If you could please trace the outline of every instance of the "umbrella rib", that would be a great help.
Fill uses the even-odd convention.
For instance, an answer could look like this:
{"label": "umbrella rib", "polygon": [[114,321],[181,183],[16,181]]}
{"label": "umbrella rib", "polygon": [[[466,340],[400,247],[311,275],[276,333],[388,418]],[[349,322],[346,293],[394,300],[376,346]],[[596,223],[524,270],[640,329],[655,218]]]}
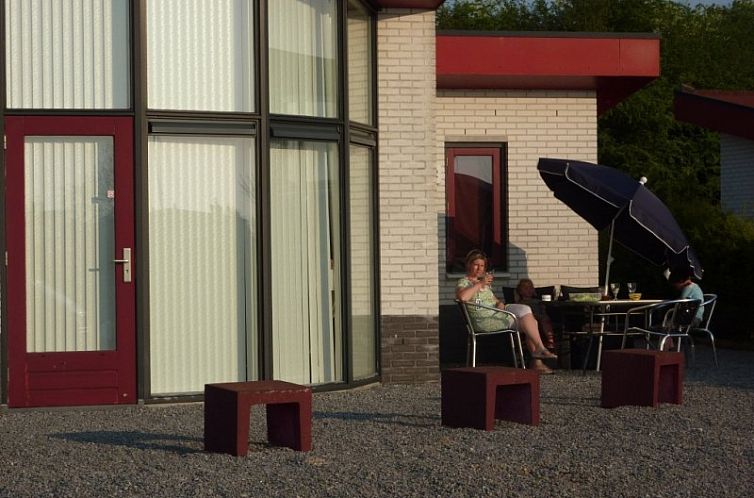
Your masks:
{"label": "umbrella rib", "polygon": [[671,251],[676,255],[680,255],[682,252],[690,247],[690,244],[685,245],[680,251],[676,251],[660,236],[653,230],[643,223],[637,218],[632,214],[631,207],[634,204],[632,199],[629,203],[628,213],[631,218],[638,224],[651,234]]}
{"label": "umbrella rib", "polygon": [[620,207],[619,205],[614,203],[584,186],[569,176],[570,165],[567,165],[563,175],[547,171],[540,171],[540,174],[549,174],[549,175],[565,177],[569,182],[594,196],[595,197],[616,208]]}

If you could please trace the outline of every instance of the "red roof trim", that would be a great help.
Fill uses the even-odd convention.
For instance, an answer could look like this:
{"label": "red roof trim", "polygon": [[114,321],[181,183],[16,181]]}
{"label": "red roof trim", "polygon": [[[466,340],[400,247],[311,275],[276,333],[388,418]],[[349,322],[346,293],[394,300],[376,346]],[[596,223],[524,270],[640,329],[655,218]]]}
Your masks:
{"label": "red roof trim", "polygon": [[674,102],[674,113],[677,120],[683,121],[715,131],[748,139],[754,141],[754,92],[736,92],[713,90],[676,91]]}
{"label": "red roof trim", "polygon": [[615,105],[660,75],[659,39],[642,35],[635,38],[610,36],[601,37],[593,35],[578,37],[571,34],[561,37],[549,35],[538,37],[529,33],[524,36],[506,35],[438,35],[436,39],[437,61],[437,87],[443,89],[575,89],[596,90],[598,94],[598,107],[601,112]]}

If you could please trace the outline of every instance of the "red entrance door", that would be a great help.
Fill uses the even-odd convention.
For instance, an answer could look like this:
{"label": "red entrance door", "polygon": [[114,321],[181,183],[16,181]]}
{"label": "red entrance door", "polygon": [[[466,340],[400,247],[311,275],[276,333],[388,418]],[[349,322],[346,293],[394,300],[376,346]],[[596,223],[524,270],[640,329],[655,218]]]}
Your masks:
{"label": "red entrance door", "polygon": [[124,117],[80,117],[7,117],[6,185],[8,310],[8,405],[12,407],[132,403],[136,402],[135,341],[132,119]]}

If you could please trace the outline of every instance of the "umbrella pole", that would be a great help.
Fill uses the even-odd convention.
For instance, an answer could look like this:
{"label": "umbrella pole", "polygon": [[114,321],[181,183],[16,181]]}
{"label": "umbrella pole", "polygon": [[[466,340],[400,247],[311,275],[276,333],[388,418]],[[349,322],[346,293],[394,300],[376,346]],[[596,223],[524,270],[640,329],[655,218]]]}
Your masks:
{"label": "umbrella pole", "polygon": [[605,278],[603,295],[608,295],[610,270],[613,260],[612,256],[613,238],[614,233],[615,219],[613,219],[610,230],[609,245],[607,258],[606,263],[606,271]]}

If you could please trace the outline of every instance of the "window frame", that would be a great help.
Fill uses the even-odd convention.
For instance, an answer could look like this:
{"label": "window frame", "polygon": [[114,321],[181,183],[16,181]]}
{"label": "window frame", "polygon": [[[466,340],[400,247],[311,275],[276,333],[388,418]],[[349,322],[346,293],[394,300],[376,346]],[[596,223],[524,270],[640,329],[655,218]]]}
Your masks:
{"label": "window frame", "polygon": [[[464,254],[457,254],[454,224],[456,213],[456,186],[455,163],[456,158],[472,156],[481,157],[492,157],[492,208],[493,218],[492,229],[493,249],[485,251],[489,259],[488,266],[501,271],[508,271],[508,215],[507,148],[505,143],[447,143],[445,147],[446,172],[445,255],[446,273],[451,274],[466,272],[461,263]],[[484,249],[479,238],[474,243],[475,248]]]}

